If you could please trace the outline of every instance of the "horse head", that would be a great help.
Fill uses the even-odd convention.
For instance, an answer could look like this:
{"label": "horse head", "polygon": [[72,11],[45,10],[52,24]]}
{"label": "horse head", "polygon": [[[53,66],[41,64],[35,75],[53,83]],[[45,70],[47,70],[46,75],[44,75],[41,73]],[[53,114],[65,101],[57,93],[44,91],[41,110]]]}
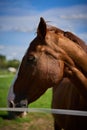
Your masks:
{"label": "horse head", "polygon": [[[83,60],[83,56],[87,56],[87,55],[83,50],[82,48],[78,46],[78,44],[75,45],[74,41],[71,40],[67,34],[69,33],[66,33],[63,31],[55,27],[49,26],[46,25],[46,23],[43,18],[41,18],[37,30],[37,35],[34,40],[30,43],[30,45],[27,50],[23,58],[20,66],[17,73],[14,81],[9,91],[8,98],[8,103],[9,107],[27,107],[28,105],[29,104],[39,98],[47,89],[51,87],[58,86],[58,85],[63,78],[65,74],[65,71],[66,63],[74,67],[76,65],[80,63],[80,65],[77,67],[80,68],[84,71],[85,69],[87,72],[87,59],[86,62]],[[78,48],[79,52],[77,54],[77,50]],[[84,66],[86,67],[83,67],[83,63],[85,63]],[[81,54],[79,53],[82,52]],[[76,57],[75,55],[76,52]]]}
{"label": "horse head", "polygon": [[48,36],[47,31],[47,26],[45,21],[44,21],[42,17],[38,26],[37,33],[37,34],[36,38],[31,42],[29,47],[26,52],[23,58],[20,66],[17,73],[14,81],[9,91],[8,98],[8,103],[9,107],[27,107],[29,103],[33,102],[34,101],[38,98],[50,87],[54,86],[59,83],[63,75],[63,70],[64,64],[60,59],[58,62],[57,58],[47,51],[45,48],[47,45],[46,41]]}

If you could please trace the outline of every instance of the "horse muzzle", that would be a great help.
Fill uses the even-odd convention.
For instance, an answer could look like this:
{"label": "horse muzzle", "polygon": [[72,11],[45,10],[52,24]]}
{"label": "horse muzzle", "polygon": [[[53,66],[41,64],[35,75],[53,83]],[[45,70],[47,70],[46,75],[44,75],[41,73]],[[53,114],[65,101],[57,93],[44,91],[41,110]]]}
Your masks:
{"label": "horse muzzle", "polygon": [[[8,113],[10,118],[23,117],[27,115],[27,112],[24,110],[23,112],[23,108],[27,108],[28,106],[28,102],[25,98],[25,100],[21,100],[20,102],[14,103],[14,101],[10,101],[9,103],[9,107],[14,109],[12,110],[14,111],[9,111]],[[15,108],[20,108],[20,111],[16,111],[18,110]]]}

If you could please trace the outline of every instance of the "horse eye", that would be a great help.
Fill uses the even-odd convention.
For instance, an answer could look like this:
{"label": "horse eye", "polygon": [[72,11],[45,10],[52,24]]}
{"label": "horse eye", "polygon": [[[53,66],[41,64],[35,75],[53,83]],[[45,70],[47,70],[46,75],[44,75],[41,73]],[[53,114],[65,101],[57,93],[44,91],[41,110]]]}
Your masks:
{"label": "horse eye", "polygon": [[36,61],[36,57],[32,55],[30,55],[27,59],[27,63],[30,64],[37,62]]}

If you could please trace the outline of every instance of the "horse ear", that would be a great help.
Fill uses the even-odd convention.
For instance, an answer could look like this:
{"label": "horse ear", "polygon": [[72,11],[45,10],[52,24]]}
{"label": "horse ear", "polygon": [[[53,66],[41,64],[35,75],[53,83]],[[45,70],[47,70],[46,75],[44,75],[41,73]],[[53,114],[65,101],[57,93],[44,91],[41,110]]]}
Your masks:
{"label": "horse ear", "polygon": [[45,21],[41,16],[40,21],[40,22],[38,26],[37,33],[37,34],[43,38],[45,38],[46,32],[46,22]]}

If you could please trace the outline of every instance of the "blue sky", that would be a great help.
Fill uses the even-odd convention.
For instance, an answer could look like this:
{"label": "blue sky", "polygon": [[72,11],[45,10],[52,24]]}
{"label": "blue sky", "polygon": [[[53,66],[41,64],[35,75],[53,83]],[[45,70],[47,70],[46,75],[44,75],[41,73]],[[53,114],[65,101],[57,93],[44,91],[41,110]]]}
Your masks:
{"label": "blue sky", "polygon": [[48,23],[55,26],[56,26],[66,31],[70,31],[74,33],[84,40],[87,44],[87,0],[59,0],[61,1],[55,0],[46,0],[48,1],[42,0],[0,0],[0,54],[6,55],[8,59],[10,59],[14,58],[21,59],[25,52],[31,41],[36,35],[36,31],[39,21],[40,17],[45,17],[43,18],[47,21],[52,21]]}

